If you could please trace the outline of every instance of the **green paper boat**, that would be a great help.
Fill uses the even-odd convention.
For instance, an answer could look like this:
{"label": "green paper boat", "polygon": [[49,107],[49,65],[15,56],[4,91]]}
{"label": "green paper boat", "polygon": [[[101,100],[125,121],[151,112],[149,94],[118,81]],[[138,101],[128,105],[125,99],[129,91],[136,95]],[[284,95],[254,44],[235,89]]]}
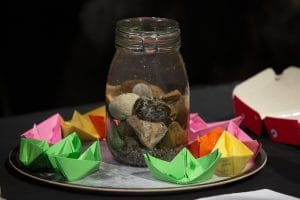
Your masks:
{"label": "green paper boat", "polygon": [[69,181],[74,181],[82,178],[98,170],[100,165],[101,158],[100,151],[100,145],[98,140],[97,139],[77,160],[76,158],[64,157],[56,156],[55,159],[57,165],[59,169],[59,170],[65,178]]}
{"label": "green paper boat", "polygon": [[81,142],[79,138],[76,133],[77,132],[74,132],[63,139],[59,142],[49,148],[46,152],[47,155],[52,167],[55,171],[58,171],[58,167],[55,160],[55,157],[59,156],[60,157],[77,158],[76,159],[79,157],[82,147]]}
{"label": "green paper boat", "polygon": [[172,161],[168,162],[154,157],[147,153],[144,156],[147,165],[153,177],[160,180],[180,184],[185,184],[197,182],[201,182],[209,179],[212,177],[217,161],[221,158],[221,153],[217,150],[216,150],[209,154],[200,158],[196,159],[194,157],[186,148],[183,148],[174,158]]}
{"label": "green paper boat", "polygon": [[32,170],[36,170],[43,169],[50,165],[48,161],[47,162],[47,157],[45,153],[49,148],[48,144],[46,140],[36,140],[24,138],[21,138],[20,145],[19,158],[20,160],[26,168],[30,168]]}

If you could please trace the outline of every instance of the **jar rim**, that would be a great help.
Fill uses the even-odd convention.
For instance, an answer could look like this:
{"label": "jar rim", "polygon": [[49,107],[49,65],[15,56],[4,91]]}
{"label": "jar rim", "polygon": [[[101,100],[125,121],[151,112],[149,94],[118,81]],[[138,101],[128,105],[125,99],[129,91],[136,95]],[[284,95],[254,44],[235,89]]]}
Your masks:
{"label": "jar rim", "polygon": [[152,34],[154,33],[162,35],[168,34],[180,31],[178,22],[175,20],[166,18],[154,17],[138,17],[134,18],[130,18],[119,20],[117,23],[117,31],[118,31],[129,34]]}
{"label": "jar rim", "polygon": [[116,32],[115,43],[117,47],[121,47],[127,49],[145,52],[146,48],[149,52],[155,52],[159,50],[164,50],[179,49],[181,41],[180,40],[180,32],[179,23],[173,19],[154,17],[137,17],[135,18],[131,18],[119,20],[116,27]]}

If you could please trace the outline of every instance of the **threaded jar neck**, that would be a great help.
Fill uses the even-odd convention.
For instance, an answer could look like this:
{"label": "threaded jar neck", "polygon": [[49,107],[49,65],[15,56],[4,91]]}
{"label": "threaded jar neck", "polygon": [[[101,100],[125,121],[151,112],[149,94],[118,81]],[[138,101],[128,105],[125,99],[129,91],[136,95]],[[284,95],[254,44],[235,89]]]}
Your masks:
{"label": "threaded jar neck", "polygon": [[180,29],[177,21],[169,19],[164,18],[150,17],[140,17],[136,18],[123,19],[117,22],[115,36],[115,46],[139,52],[154,52],[164,50],[168,50],[179,49],[181,44],[180,37]]}

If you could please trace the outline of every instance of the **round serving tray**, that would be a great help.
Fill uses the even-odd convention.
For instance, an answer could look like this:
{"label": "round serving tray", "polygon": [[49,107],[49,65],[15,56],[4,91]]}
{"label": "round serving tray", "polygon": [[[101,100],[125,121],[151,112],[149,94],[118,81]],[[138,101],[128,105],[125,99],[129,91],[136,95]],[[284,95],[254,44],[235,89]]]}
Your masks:
{"label": "round serving tray", "polygon": [[96,172],[80,180],[72,182],[66,181],[60,174],[44,172],[34,172],[27,169],[23,166],[19,159],[19,148],[17,147],[12,150],[9,154],[9,163],[13,169],[25,176],[41,182],[47,183],[51,185],[56,186],[73,189],[77,189],[85,191],[120,193],[127,193],[136,194],[140,193],[144,194],[165,193],[170,193],[209,188],[227,184],[244,179],[260,171],[265,165],[267,161],[267,156],[264,150],[262,148],[254,161],[248,164],[240,175],[233,177],[219,177],[215,175],[208,181],[184,185],[175,184],[164,182],[157,180],[152,177],[148,168],[133,167],[131,166],[123,165],[114,161],[107,147],[105,142],[101,142],[101,148],[102,160],[99,171]]}

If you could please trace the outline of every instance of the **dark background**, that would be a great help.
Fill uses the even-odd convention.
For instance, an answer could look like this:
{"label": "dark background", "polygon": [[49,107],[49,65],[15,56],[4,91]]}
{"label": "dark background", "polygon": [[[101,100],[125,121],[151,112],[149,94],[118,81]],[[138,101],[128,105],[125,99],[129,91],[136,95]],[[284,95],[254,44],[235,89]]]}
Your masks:
{"label": "dark background", "polygon": [[300,66],[300,0],[279,0],[207,1],[151,0],[144,1],[136,0],[61,0],[25,1],[17,0],[8,2],[8,25],[7,32],[8,44],[0,75],[0,117],[60,107],[85,104],[104,101],[104,91],[107,71],[114,53],[114,30],[117,19],[141,16],[153,16],[171,18],[176,20],[180,23],[182,32],[182,46],[181,50],[186,64],[191,86],[218,84],[235,81],[240,81],[251,76],[267,67],[272,67],[279,73],[290,64]]}

